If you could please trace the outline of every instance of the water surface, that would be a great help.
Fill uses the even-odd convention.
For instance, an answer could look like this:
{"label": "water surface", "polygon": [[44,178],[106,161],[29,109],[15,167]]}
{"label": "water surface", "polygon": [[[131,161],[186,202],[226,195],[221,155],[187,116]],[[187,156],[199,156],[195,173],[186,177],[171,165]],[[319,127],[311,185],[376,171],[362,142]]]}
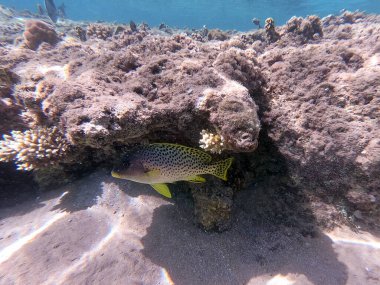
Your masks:
{"label": "water surface", "polygon": [[[57,7],[64,1],[66,7],[67,14],[70,19],[77,20],[129,22],[131,19],[137,22],[146,22],[151,25],[158,25],[165,22],[169,26],[199,28],[205,25],[210,28],[248,30],[254,27],[250,20],[255,17],[263,21],[268,17],[273,17],[277,24],[284,24],[291,16],[304,16],[312,14],[316,14],[322,17],[331,14],[335,14],[344,9],[353,11],[357,9],[373,13],[380,13],[380,0],[350,0],[342,1],[320,0],[200,0],[117,0],[109,1],[105,0],[56,0]],[[36,4],[44,1],[22,0],[1,0],[0,4],[22,9],[28,9],[36,12]]]}

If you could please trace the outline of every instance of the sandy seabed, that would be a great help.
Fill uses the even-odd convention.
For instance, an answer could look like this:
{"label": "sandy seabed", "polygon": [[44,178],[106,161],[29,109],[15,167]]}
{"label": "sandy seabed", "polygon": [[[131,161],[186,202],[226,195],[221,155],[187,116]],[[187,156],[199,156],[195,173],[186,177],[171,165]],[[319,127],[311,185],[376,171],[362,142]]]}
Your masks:
{"label": "sandy seabed", "polygon": [[13,207],[0,209],[0,284],[271,284],[380,284],[380,239],[365,232],[355,232],[345,227],[337,228],[331,232],[321,232],[315,237],[304,237],[296,230],[270,224],[256,224],[249,212],[239,206],[254,198],[255,189],[238,193],[232,230],[222,233],[207,233],[196,227],[192,220],[192,201],[182,193],[170,201],[164,199],[147,186],[113,179],[106,171],[99,171],[74,183],[42,195],[34,200],[25,202]]}

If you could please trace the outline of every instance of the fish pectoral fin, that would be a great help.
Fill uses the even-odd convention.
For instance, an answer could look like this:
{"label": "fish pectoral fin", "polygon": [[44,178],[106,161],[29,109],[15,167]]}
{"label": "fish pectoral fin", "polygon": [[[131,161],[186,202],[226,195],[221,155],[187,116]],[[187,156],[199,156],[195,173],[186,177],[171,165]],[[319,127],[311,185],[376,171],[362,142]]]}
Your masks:
{"label": "fish pectoral fin", "polygon": [[151,171],[147,171],[146,174],[148,177],[153,178],[159,177],[161,173],[160,170],[149,170]]}
{"label": "fish pectoral fin", "polygon": [[159,184],[150,184],[157,192],[164,196],[168,198],[172,198],[171,192],[170,191],[167,185],[165,184],[161,184],[161,183]]}
{"label": "fish pectoral fin", "polygon": [[187,181],[195,183],[201,183],[206,182],[206,179],[200,176],[194,175],[195,176],[190,176],[185,179]]}

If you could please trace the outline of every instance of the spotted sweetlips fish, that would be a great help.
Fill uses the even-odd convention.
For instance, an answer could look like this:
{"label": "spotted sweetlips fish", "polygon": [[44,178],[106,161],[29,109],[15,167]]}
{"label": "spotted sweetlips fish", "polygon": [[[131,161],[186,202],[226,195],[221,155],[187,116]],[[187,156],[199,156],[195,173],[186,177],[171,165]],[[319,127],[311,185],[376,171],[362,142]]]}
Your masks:
{"label": "spotted sweetlips fish", "polygon": [[120,178],[151,185],[156,191],[166,197],[171,198],[171,193],[166,183],[172,183],[177,181],[202,182],[206,182],[205,178],[198,175],[206,174],[210,174],[227,181],[227,172],[232,163],[233,158],[229,158],[224,160],[214,162],[209,154],[201,150],[177,144],[163,143],[155,143],[153,144],[137,146],[125,154],[121,163],[112,170],[112,176],[116,178]]}

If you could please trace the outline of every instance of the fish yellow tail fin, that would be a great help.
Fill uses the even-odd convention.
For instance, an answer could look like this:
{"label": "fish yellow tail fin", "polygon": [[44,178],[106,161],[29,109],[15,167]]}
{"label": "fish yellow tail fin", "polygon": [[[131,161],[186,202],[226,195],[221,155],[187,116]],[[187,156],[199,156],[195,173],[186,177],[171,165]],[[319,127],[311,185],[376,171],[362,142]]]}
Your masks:
{"label": "fish yellow tail fin", "polygon": [[228,159],[214,163],[211,165],[209,174],[211,174],[223,180],[227,181],[227,172],[233,161],[233,158],[228,158]]}

